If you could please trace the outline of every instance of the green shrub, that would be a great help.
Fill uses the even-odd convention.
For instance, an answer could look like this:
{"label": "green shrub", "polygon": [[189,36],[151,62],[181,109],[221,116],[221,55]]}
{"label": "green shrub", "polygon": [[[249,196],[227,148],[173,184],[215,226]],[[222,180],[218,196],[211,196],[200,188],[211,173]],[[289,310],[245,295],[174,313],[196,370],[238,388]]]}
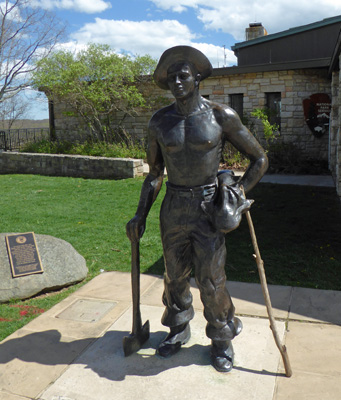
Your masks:
{"label": "green shrub", "polygon": [[226,141],[223,146],[222,156],[222,160],[221,161],[225,168],[241,169],[242,170],[246,169],[249,163],[249,162],[248,158],[234,148],[230,143]]}
{"label": "green shrub", "polygon": [[[262,109],[256,108],[251,114],[252,117],[255,117],[261,121],[263,128],[264,140],[265,138],[266,144],[266,149],[264,150],[268,151],[270,143],[273,143],[275,139],[276,139],[280,136],[279,130],[279,126],[276,124],[271,124],[270,121],[269,122],[271,110],[267,109]],[[258,141],[260,141],[256,134],[254,135],[257,137]]]}
{"label": "green shrub", "polygon": [[146,159],[146,152],[143,143],[138,142],[134,143],[132,141],[128,144],[124,142],[120,143],[90,142],[90,141],[83,143],[72,143],[68,141],[55,141],[44,140],[37,142],[28,144],[21,150],[24,152],[58,154],[67,154],[80,155],[97,156],[119,158],[131,158]]}

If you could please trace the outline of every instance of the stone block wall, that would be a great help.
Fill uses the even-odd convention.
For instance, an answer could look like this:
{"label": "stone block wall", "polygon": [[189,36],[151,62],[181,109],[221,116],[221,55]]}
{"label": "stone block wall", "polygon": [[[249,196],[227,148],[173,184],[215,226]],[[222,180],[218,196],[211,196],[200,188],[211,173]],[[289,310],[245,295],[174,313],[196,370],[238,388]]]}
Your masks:
{"label": "stone block wall", "polygon": [[[341,196],[341,69],[338,71],[334,71],[332,77],[332,111],[331,115],[330,136],[330,159],[329,166],[336,184],[336,189],[339,196]],[[341,55],[339,61],[341,67]]]}
{"label": "stone block wall", "polygon": [[[250,117],[250,113],[256,108],[265,108],[266,93],[281,92],[281,135],[278,141],[286,143],[290,142],[300,149],[302,156],[322,160],[328,160],[328,135],[317,138],[312,134],[305,122],[303,107],[303,100],[316,93],[325,93],[331,96],[331,83],[326,69],[307,69],[305,70],[296,70],[274,71],[239,74],[230,72],[224,75],[210,77],[201,83],[200,93],[212,100],[222,104],[230,105],[230,94],[243,94],[243,102],[244,112],[255,125],[258,131],[258,135],[262,137],[262,130],[261,123],[255,119]],[[85,134],[88,129],[80,119],[65,116],[66,109],[64,104],[56,102],[54,106],[55,116],[55,124],[57,132],[65,132],[69,138],[76,138]],[[146,112],[142,112],[134,117],[127,117],[124,121],[125,128],[129,133],[142,139],[146,138],[148,122],[154,110]],[[159,89],[155,84],[150,83],[153,87],[153,94],[169,97],[169,103],[174,101],[170,93]]]}
{"label": "stone block wall", "polygon": [[78,177],[94,179],[119,179],[132,178],[143,175],[143,160],[99,157],[68,155],[36,154],[30,153],[8,152],[0,152],[0,174],[36,174],[52,176],[61,176]]}
{"label": "stone block wall", "polygon": [[261,123],[255,119],[250,117],[250,113],[256,108],[264,108],[266,104],[266,93],[277,92],[281,92],[281,134],[278,141],[286,143],[290,142],[295,144],[300,150],[304,157],[322,160],[328,160],[328,136],[325,135],[320,138],[316,138],[312,133],[305,122],[303,107],[303,100],[310,97],[311,94],[318,93],[326,93],[331,96],[330,80],[328,78],[326,70],[318,69],[311,69],[307,70],[296,70],[278,71],[238,74],[210,78],[202,82],[201,89],[201,93],[206,96],[211,100],[230,105],[230,94],[243,94],[243,107],[244,111],[250,120],[255,124],[258,134],[262,135],[262,130]]}

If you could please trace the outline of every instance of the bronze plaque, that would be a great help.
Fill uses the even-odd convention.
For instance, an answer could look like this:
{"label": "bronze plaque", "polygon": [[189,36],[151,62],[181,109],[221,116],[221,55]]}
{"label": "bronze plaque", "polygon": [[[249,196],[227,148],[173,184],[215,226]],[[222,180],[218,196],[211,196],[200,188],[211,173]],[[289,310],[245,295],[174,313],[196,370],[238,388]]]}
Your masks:
{"label": "bronze plaque", "polygon": [[34,234],[33,232],[28,232],[30,233],[25,233],[9,235],[6,236],[6,241],[9,257],[12,273],[13,278],[32,274],[41,273],[43,272],[43,268],[41,262]]}

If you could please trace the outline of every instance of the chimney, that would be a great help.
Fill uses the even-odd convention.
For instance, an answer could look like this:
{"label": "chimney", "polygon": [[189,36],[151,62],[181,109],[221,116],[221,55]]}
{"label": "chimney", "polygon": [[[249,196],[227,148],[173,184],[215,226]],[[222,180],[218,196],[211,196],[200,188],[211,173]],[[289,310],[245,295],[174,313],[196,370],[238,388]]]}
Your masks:
{"label": "chimney", "polygon": [[247,27],[245,31],[246,35],[246,41],[252,40],[267,35],[267,31],[266,30],[262,25],[262,23],[250,23],[248,29]]}

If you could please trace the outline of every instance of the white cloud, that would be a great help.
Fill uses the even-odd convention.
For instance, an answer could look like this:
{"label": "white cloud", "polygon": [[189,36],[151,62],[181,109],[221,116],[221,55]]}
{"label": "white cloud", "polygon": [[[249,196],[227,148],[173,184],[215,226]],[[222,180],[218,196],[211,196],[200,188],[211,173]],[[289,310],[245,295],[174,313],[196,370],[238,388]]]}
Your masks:
{"label": "white cloud", "polygon": [[[139,55],[148,54],[155,58],[159,58],[163,51],[173,46],[180,45],[190,45],[199,49],[205,53],[211,61],[214,66],[223,66],[224,60],[224,48],[209,44],[194,42],[197,38],[195,34],[191,32],[187,26],[175,20],[151,21],[144,21],[112,20],[96,18],[95,22],[86,24],[78,31],[72,34],[72,39],[76,41],[78,46],[86,44],[90,42],[99,43],[104,43],[109,45],[118,52],[124,51]],[[226,59],[230,65],[235,64],[236,59],[232,51],[226,50]]]}
{"label": "white cloud", "polygon": [[50,10],[55,8],[60,9],[72,10],[85,13],[89,13],[89,14],[102,12],[110,8],[111,8],[111,3],[107,1],[101,0],[32,0],[32,5],[38,6],[46,9]]}
{"label": "white cloud", "polygon": [[2,15],[6,14],[6,18],[9,20],[15,20],[13,21],[18,22],[22,21],[22,19],[20,13],[20,9],[17,7],[13,7],[13,5],[11,2],[5,3],[7,2],[0,2],[0,7],[1,13]]}
{"label": "white cloud", "polygon": [[72,38],[76,40],[80,43],[87,43],[91,41],[98,43],[105,43],[119,51],[124,50],[139,54],[146,53],[153,54],[157,53],[160,47],[167,48],[180,42],[187,44],[196,36],[190,32],[188,27],[175,20],[151,21],[110,20],[106,19],[96,18],[95,22],[87,23],[78,31],[72,34]]}
{"label": "white cloud", "polygon": [[178,1],[168,0],[149,0],[151,1],[158,7],[161,9],[168,10],[181,13],[187,10],[187,8],[196,8],[198,3],[201,3],[196,0],[182,0]]}
{"label": "white cloud", "polygon": [[190,43],[191,46],[196,48],[205,54],[209,59],[214,67],[220,67],[237,65],[237,59],[234,54],[234,52],[228,49],[224,49],[223,47],[216,46],[211,44],[203,43]]}
{"label": "white cloud", "polygon": [[276,33],[290,28],[315,22],[323,19],[341,14],[341,7],[340,0],[272,0],[241,0],[237,1],[227,0],[211,0],[209,3],[205,0],[150,0],[158,7],[165,10],[178,11],[182,11],[188,8],[195,8],[198,19],[202,21],[206,29],[220,30],[224,32],[232,34],[238,40],[244,40],[245,34],[245,29],[250,22],[262,22],[268,33]]}

